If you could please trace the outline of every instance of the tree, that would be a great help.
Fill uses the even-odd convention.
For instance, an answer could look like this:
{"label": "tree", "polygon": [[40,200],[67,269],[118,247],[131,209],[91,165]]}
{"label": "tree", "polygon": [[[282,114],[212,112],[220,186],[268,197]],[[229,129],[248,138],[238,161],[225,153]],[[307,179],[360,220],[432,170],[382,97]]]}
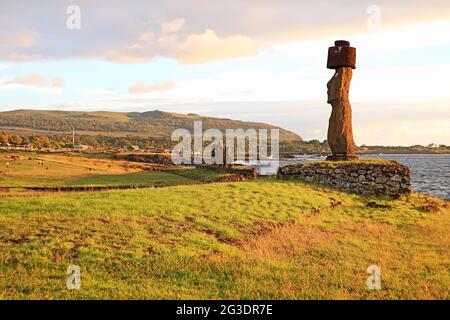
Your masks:
{"label": "tree", "polygon": [[15,135],[13,136],[11,136],[9,140],[10,140],[11,144],[15,145],[19,145],[21,144],[23,140],[21,136]]}
{"label": "tree", "polygon": [[82,136],[81,139],[80,139],[83,144],[90,146],[94,146],[94,147],[98,145],[98,143],[95,137],[93,136]]}
{"label": "tree", "polygon": [[50,147],[50,141],[48,137],[46,136],[38,136],[38,139],[40,146],[45,147]]}
{"label": "tree", "polygon": [[4,132],[3,132],[1,133],[0,134],[0,143],[3,145],[7,145],[9,141],[9,139],[8,135]]}

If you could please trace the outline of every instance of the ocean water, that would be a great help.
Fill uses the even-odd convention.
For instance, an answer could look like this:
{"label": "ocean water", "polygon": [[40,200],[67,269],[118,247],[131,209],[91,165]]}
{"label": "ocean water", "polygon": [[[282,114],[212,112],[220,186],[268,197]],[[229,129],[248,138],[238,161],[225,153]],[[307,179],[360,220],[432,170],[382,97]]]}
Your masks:
{"label": "ocean water", "polygon": [[368,157],[385,159],[390,160],[394,160],[410,167],[412,174],[412,184],[413,190],[419,192],[443,198],[450,199],[450,154],[385,154],[381,155],[368,155]]}
{"label": "ocean water", "polygon": [[[410,167],[412,174],[412,186],[413,190],[419,192],[443,198],[450,199],[450,154],[383,154],[377,155],[372,154],[361,156],[364,157],[378,158],[397,161]],[[280,166],[288,164],[301,163],[309,161],[324,160],[325,156],[300,155],[292,159],[284,159],[279,161]],[[254,165],[261,174],[276,174],[277,166],[275,162],[268,165]]]}

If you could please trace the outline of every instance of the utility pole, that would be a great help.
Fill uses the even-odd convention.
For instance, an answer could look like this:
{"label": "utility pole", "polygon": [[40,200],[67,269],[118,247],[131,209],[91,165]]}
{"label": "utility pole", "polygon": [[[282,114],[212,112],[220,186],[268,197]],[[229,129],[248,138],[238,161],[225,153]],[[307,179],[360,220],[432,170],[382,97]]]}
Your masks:
{"label": "utility pole", "polygon": [[72,143],[73,143],[72,145],[74,148],[75,144],[75,129],[73,129],[72,136]]}

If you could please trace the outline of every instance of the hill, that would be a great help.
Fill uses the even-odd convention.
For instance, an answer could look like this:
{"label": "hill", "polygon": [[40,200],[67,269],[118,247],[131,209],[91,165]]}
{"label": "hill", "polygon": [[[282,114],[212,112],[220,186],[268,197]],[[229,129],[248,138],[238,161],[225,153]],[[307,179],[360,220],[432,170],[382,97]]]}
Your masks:
{"label": "hill", "polygon": [[216,128],[221,130],[242,128],[269,129],[276,128],[280,130],[280,140],[285,141],[301,141],[301,137],[294,133],[275,126],[263,123],[241,121],[229,119],[200,116],[192,113],[187,115],[160,111],[136,112],[125,113],[115,112],[87,112],[43,110],[14,110],[16,111],[0,112],[0,130],[12,134],[30,135],[35,134],[67,134],[75,130],[80,133],[94,135],[105,135],[118,137],[123,136],[143,136],[151,138],[170,138],[172,131],[178,128],[184,128],[193,131],[194,121],[203,121],[203,129]]}

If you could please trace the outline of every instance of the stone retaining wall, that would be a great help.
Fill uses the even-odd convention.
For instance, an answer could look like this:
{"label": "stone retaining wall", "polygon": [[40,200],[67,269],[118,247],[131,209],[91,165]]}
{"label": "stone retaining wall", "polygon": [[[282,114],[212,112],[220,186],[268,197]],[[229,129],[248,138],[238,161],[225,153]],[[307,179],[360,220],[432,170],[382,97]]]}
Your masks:
{"label": "stone retaining wall", "polygon": [[405,193],[411,193],[411,177],[409,168],[395,161],[384,161],[379,163],[373,162],[362,161],[330,162],[321,162],[289,165],[281,167],[278,172],[278,177],[284,179],[293,179],[297,178],[312,181],[331,186],[343,191],[364,194],[382,194],[394,196]]}

